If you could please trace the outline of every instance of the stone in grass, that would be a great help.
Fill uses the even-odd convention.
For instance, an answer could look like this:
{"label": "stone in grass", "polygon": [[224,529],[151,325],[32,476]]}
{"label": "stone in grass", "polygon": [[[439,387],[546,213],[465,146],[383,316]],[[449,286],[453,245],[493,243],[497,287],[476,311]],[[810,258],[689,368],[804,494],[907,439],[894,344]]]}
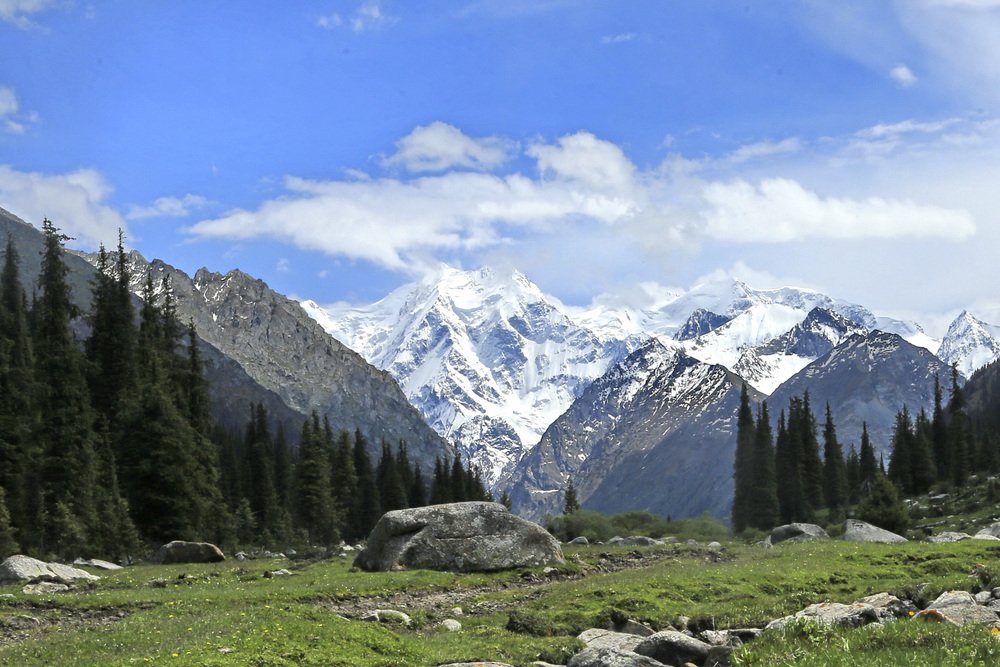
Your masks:
{"label": "stone in grass", "polygon": [[808,523],[791,523],[774,528],[770,534],[766,541],[772,545],[787,541],[793,542],[797,542],[829,539],[829,536],[824,529],[817,525]]}
{"label": "stone in grass", "polygon": [[885,544],[908,542],[906,538],[866,522],[854,519],[848,519],[844,525],[844,531],[842,539],[848,541],[875,543],[887,543]]}
{"label": "stone in grass", "polygon": [[491,662],[463,662],[461,663],[450,663],[439,665],[437,667],[513,667],[507,663]]}
{"label": "stone in grass", "polygon": [[823,625],[853,628],[879,622],[882,620],[874,606],[866,603],[858,602],[849,605],[840,603],[824,602],[811,605],[793,615],[773,620],[766,625],[765,630],[782,630],[790,624],[800,619],[811,620]]}
{"label": "stone in grass", "polygon": [[23,555],[12,555],[0,563],[0,584],[51,581],[62,583],[70,583],[77,580],[92,581],[100,580],[98,577],[82,570],[58,563],[48,563]]}
{"label": "stone in grass", "polygon": [[454,619],[449,618],[443,620],[438,624],[438,628],[444,631],[449,632],[456,632],[461,631],[462,627],[461,623]]}
{"label": "stone in grass", "polygon": [[41,595],[54,593],[65,592],[71,590],[69,586],[65,584],[48,581],[44,581],[38,583],[25,585],[22,591],[25,594]]}
{"label": "stone in grass", "polygon": [[921,612],[914,617],[926,620],[950,621],[956,625],[962,625],[969,623],[992,624],[998,621],[998,614],[991,609],[978,604],[970,592],[964,591],[946,591],[928,605],[927,609]]}
{"label": "stone in grass", "polygon": [[224,552],[214,544],[202,542],[194,542],[175,540],[161,546],[154,555],[152,562],[163,564],[219,562],[225,560]]}
{"label": "stone in grass", "polygon": [[366,613],[360,617],[360,620],[365,621],[400,624],[408,627],[412,622],[411,618],[405,613],[397,610],[385,609],[377,609]]}
{"label": "stone in grass", "polygon": [[596,628],[592,628],[584,631],[577,636],[577,639],[582,642],[589,648],[613,648],[631,651],[643,641],[643,637],[639,635]]}
{"label": "stone in grass", "polygon": [[111,562],[99,559],[85,559],[79,558],[74,560],[73,565],[78,566],[83,566],[110,571],[123,569],[121,566]]}
{"label": "stone in grass", "polygon": [[585,546],[589,545],[589,541],[587,537],[583,536],[578,536],[569,541],[568,544],[571,545]]}
{"label": "stone in grass", "polygon": [[993,537],[1000,538],[1000,522],[996,522],[980,530],[976,533],[976,537]]}
{"label": "stone in grass", "polygon": [[366,547],[355,560],[356,566],[369,571],[385,571],[414,568],[460,572],[505,570],[512,568],[560,564],[565,563],[559,543],[553,536],[536,524],[511,514],[502,504],[487,502],[462,502],[391,511],[381,517],[369,536]]}
{"label": "stone in grass", "polygon": [[946,531],[941,533],[927,537],[926,541],[933,543],[951,543],[960,541],[970,539],[970,535],[964,532]]}

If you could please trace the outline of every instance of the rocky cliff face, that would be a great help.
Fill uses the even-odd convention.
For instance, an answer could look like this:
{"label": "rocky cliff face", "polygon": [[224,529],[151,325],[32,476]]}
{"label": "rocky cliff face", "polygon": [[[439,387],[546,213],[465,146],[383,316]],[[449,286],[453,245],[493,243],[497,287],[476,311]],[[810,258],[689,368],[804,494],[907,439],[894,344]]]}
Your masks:
{"label": "rocky cliff face", "polygon": [[167,275],[175,299],[178,316],[184,322],[193,321],[199,336],[237,364],[257,384],[276,395],[289,407],[304,416],[315,410],[328,419],[334,428],[358,429],[367,436],[374,450],[384,440],[394,445],[406,440],[412,458],[426,466],[432,464],[436,456],[453,453],[453,449],[427,425],[408,401],[390,375],[373,367],[357,354],[329,335],[293,301],[273,291],[262,281],[237,270],[224,275],[200,269],[193,278],[160,260],[149,262],[133,251],[130,255],[136,291],[140,291],[148,270],[158,286]]}
{"label": "rocky cliff face", "polygon": [[682,517],[707,511],[725,517],[732,494],[732,461],[735,444],[734,430],[741,380],[721,366],[705,364],[654,339],[597,379],[545,433],[540,443],[521,462],[508,478],[514,511],[534,518],[561,513],[567,480],[572,479],[584,507],[611,512],[635,509]]}

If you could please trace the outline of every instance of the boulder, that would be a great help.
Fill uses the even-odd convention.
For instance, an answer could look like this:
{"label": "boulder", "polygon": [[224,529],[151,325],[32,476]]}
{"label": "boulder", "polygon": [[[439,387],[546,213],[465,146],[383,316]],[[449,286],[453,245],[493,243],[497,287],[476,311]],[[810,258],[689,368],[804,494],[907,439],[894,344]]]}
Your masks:
{"label": "boulder", "polygon": [[48,563],[23,555],[12,555],[0,563],[0,584],[19,583],[32,583],[47,581],[67,584],[77,580],[96,581],[98,577],[82,570],[58,563]]}
{"label": "boulder", "polygon": [[846,541],[851,541],[877,543],[896,543],[907,542],[907,539],[899,535],[860,520],[852,519],[848,519],[844,525],[844,531],[842,539]]}
{"label": "boulder", "polygon": [[398,610],[386,609],[377,609],[368,612],[360,617],[360,621],[366,621],[382,623],[392,623],[407,626],[411,625],[412,621],[411,617],[407,614]]}
{"label": "boulder", "polygon": [[663,663],[653,658],[623,649],[611,647],[588,647],[572,657],[566,667],[665,667]]}
{"label": "boulder", "polygon": [[991,609],[978,604],[972,594],[966,591],[946,591],[928,605],[927,609],[916,616],[925,617],[934,617],[936,613],[944,616],[946,620],[952,621],[957,625],[963,625],[967,623],[975,623],[990,624],[995,623],[999,620],[996,612]]}
{"label": "boulder", "polygon": [[867,596],[856,600],[854,604],[864,604],[871,605],[875,610],[881,622],[911,616],[916,613],[918,609],[911,600],[902,600],[896,596],[886,592],[882,592]]}
{"label": "boulder", "polygon": [[220,562],[226,559],[221,549],[213,544],[175,540],[161,546],[153,556],[152,561],[161,564]]}
{"label": "boulder", "polygon": [[774,528],[767,539],[768,542],[773,545],[781,542],[789,541],[796,542],[829,539],[829,536],[824,529],[817,525],[808,523],[791,523]]}
{"label": "boulder", "polygon": [[656,633],[646,638],[634,649],[635,653],[653,658],[664,664],[680,665],[689,661],[701,666],[706,661],[711,645],[678,631],[667,630]]}
{"label": "boulder", "polygon": [[662,545],[662,542],[653,538],[646,536],[639,536],[634,535],[623,538],[620,544],[624,545],[633,546],[651,546]]}
{"label": "boulder", "polygon": [[565,563],[559,543],[553,536],[536,524],[513,515],[501,503],[481,502],[463,502],[391,511],[381,517],[369,536],[366,548],[356,557],[355,564],[367,571],[384,571],[407,568],[417,568],[457,572],[492,571],[521,567]]}
{"label": "boulder", "polygon": [[985,536],[1000,538],[1000,522],[996,522],[980,530],[976,533],[976,537]]}
{"label": "boulder", "polygon": [[25,585],[21,591],[26,594],[42,595],[61,592],[66,592],[71,590],[69,585],[48,581]]}
{"label": "boulder", "polygon": [[454,619],[449,618],[443,620],[439,623],[437,627],[443,631],[450,632],[456,632],[461,631],[462,627],[461,623]]}
{"label": "boulder", "polygon": [[569,541],[568,544],[572,545],[587,546],[589,545],[589,540],[584,536],[578,536]]}
{"label": "boulder", "polygon": [[438,667],[513,667],[506,663],[490,662],[473,662],[451,663],[439,665]]}

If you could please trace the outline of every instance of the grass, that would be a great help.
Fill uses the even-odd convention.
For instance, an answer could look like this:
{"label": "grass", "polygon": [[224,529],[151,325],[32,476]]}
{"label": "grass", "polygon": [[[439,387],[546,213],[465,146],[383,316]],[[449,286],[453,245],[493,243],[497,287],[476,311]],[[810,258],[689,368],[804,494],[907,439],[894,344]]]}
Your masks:
{"label": "grass", "polygon": [[[298,566],[294,577],[263,578],[264,571],[289,565],[283,561],[226,562],[208,565],[138,566],[103,575],[100,583],[71,592],[39,597],[22,594],[19,587],[0,587],[0,665],[251,665],[256,666],[318,665],[387,666],[489,660],[525,665],[536,659],[562,664],[580,647],[574,636],[581,630],[622,617],[635,618],[659,629],[686,615],[701,628],[755,626],[823,600],[848,602],[873,592],[890,591],[929,600],[945,589],[979,590],[1000,584],[1000,544],[976,541],[936,545],[921,543],[888,546],[835,542],[780,545],[773,550],[727,542],[721,558],[701,547],[669,546],[643,548],[596,546],[566,549],[569,562],[561,577],[547,578],[538,570],[464,575],[423,571],[376,573],[352,572],[347,561],[333,560]],[[737,664],[868,665],[943,665],[996,661],[1000,642],[982,627],[956,629],[903,621],[886,627],[846,631],[796,625],[787,633],[770,633],[736,653]],[[333,610],[384,605],[411,613],[415,625],[406,629],[341,618]],[[459,596],[470,615],[461,617],[462,632],[440,632],[435,625],[449,613],[449,596]],[[638,552],[643,567],[606,572],[635,560]],[[149,586],[152,579],[166,580],[165,588]],[[443,602],[429,604],[432,593]]]}

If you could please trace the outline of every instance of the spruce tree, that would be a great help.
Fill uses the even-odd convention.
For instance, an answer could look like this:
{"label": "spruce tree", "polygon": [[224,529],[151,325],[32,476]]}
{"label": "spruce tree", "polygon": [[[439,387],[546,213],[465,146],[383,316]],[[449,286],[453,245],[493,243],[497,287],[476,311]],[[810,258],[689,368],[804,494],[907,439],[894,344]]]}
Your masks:
{"label": "spruce tree", "polygon": [[908,528],[910,520],[909,515],[903,503],[895,486],[885,475],[877,474],[874,478],[870,493],[861,504],[858,509],[858,517],[862,520],[895,533],[901,533]]}
{"label": "spruce tree", "polygon": [[571,478],[567,482],[567,486],[565,492],[563,514],[566,515],[570,515],[580,510],[580,505],[575,487]]}
{"label": "spruce tree", "polygon": [[845,472],[846,476],[848,493],[847,497],[848,505],[855,505],[860,501],[861,495],[861,474],[860,457],[856,447],[852,444],[845,462]]}
{"label": "spruce tree", "polygon": [[[801,469],[798,446],[801,441],[796,428],[795,432],[786,426],[785,412],[783,410],[779,416],[775,453],[776,474],[781,483],[778,487],[777,492],[780,520],[784,523],[807,520],[802,489]],[[790,425],[799,426],[794,420]]]}
{"label": "spruce tree", "polygon": [[451,489],[450,497],[452,502],[461,502],[469,500],[469,487],[466,475],[466,471],[462,464],[460,453],[456,451],[456,454],[452,462],[450,475]]}
{"label": "spruce tree", "polygon": [[451,495],[451,485],[448,464],[439,457],[435,458],[435,466],[432,481],[430,499],[430,504],[442,504],[452,502]]}
{"label": "spruce tree", "polygon": [[809,392],[806,391],[799,405],[799,427],[801,466],[802,492],[805,509],[804,516],[811,518],[815,511],[824,505],[822,463],[820,458],[816,419],[812,412]]}
{"label": "spruce tree", "polygon": [[413,467],[411,487],[409,493],[409,502],[411,507],[421,507],[427,505],[427,492],[421,469],[416,463]]}
{"label": "spruce tree", "polygon": [[827,404],[823,434],[824,448],[823,480],[824,500],[825,506],[837,514],[844,509],[848,501],[848,491],[847,476],[843,452],[836,435],[836,429],[829,404]]}
{"label": "spruce tree", "polygon": [[966,411],[964,393],[958,383],[958,376],[957,364],[953,364],[951,370],[951,395],[948,405],[947,439],[949,448],[949,467],[951,474],[951,481],[957,486],[963,485],[971,471],[971,456],[973,447],[971,429]]}
{"label": "spruce tree", "polygon": [[751,487],[749,497],[748,525],[759,530],[767,530],[775,526],[779,515],[775,461],[775,453],[768,409],[766,401],[760,405],[755,427],[751,466]]}
{"label": "spruce tree", "polygon": [[888,470],[888,476],[904,493],[912,494],[914,490],[912,457],[914,446],[914,437],[908,409],[904,406],[897,414],[892,439],[892,450]]}
{"label": "spruce tree", "polygon": [[299,461],[296,467],[297,481],[297,494],[296,513],[299,525],[305,531],[309,544],[329,545],[339,538],[335,523],[334,506],[330,480],[329,455],[323,431],[317,414],[313,412],[310,418],[305,419],[299,451]]}
{"label": "spruce tree", "polygon": [[[336,445],[332,450],[331,463],[331,483],[334,502],[337,514],[348,524],[350,524],[353,507],[356,501],[358,490],[357,474],[356,474],[350,434],[347,430],[341,430]],[[350,533],[350,527],[345,532]]]}
{"label": "spruce tree", "polygon": [[859,459],[859,491],[860,497],[867,497],[871,493],[876,477],[880,474],[878,462],[875,457],[875,452],[870,440],[867,428],[867,423],[863,421],[863,426]]}
{"label": "spruce tree", "polygon": [[919,494],[928,492],[936,479],[937,473],[933,448],[933,424],[922,408],[917,417],[915,425],[911,465],[913,478],[913,492]]}
{"label": "spruce tree", "polygon": [[734,461],[734,493],[731,516],[733,532],[740,533],[750,524],[749,510],[750,511],[753,454],[756,431],[747,386],[744,381],[741,388],[740,403],[737,415],[736,446]]}
{"label": "spruce tree", "polygon": [[353,451],[353,459],[358,482],[358,491],[353,505],[351,517],[352,536],[357,539],[362,539],[366,538],[382,514],[381,506],[372,463],[367,451],[367,440],[360,431],[356,429]]}
{"label": "spruce tree", "polygon": [[383,512],[407,508],[406,491],[402,477],[396,465],[397,461],[388,444],[383,441],[382,454],[376,470],[376,480],[379,491],[380,506]]}
{"label": "spruce tree", "polygon": [[951,479],[951,461],[948,438],[948,430],[944,410],[941,384],[939,378],[935,375],[934,392],[934,401],[932,417],[932,444],[937,477],[946,480]]}
{"label": "spruce tree", "polygon": [[0,560],[4,559],[20,552],[20,547],[16,538],[16,530],[12,524],[6,501],[6,494],[4,489],[0,486]]}
{"label": "spruce tree", "polygon": [[38,385],[39,413],[42,417],[33,435],[41,451],[41,479],[43,511],[47,518],[42,527],[43,550],[70,557],[90,548],[96,521],[94,490],[96,486],[96,466],[93,429],[94,414],[91,408],[83,369],[84,359],[70,332],[70,322],[75,313],[70,297],[62,244],[66,238],[47,218],[43,223],[44,247],[39,284],[42,293],[38,305],[35,345],[35,375]]}

